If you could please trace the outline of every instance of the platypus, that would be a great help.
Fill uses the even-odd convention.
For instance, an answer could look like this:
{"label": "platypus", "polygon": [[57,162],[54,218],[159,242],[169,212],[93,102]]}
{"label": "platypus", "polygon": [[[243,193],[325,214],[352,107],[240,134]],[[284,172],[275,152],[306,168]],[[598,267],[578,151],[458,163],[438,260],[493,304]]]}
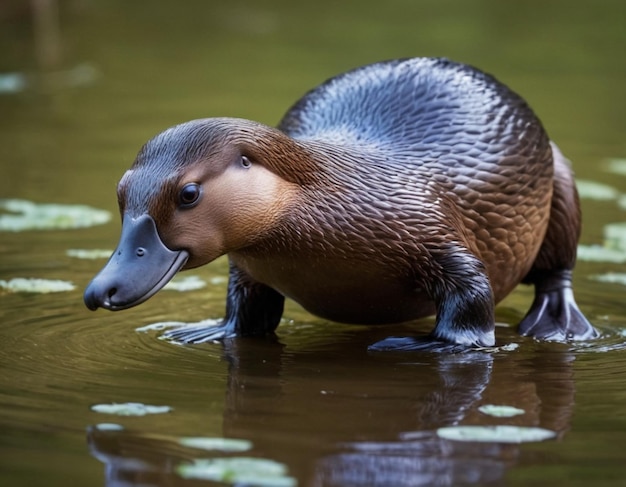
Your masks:
{"label": "platypus", "polygon": [[526,102],[497,79],[470,66],[441,58],[413,58],[379,62],[338,75],[308,92],[289,109],[276,128],[244,119],[212,118],[194,120],[169,128],[147,142],[117,186],[122,223],[121,241],[106,265],[87,287],[83,298],[89,309],[121,310],[141,303],[161,289],[179,270],[195,268],[228,254],[229,274],[225,316],[219,325],[170,331],[170,337],[183,342],[206,342],[241,336],[273,335],[282,316],[285,297],[291,299],[316,316],[336,322],[363,324],[402,323],[435,314],[435,326],[430,335],[383,340],[372,349],[452,350],[494,346],[494,306],[520,283],[535,285],[535,301],[519,325],[520,334],[548,340],[587,340],[598,333],[579,310],[572,293],[572,274],[581,227],[579,202],[570,165]]}

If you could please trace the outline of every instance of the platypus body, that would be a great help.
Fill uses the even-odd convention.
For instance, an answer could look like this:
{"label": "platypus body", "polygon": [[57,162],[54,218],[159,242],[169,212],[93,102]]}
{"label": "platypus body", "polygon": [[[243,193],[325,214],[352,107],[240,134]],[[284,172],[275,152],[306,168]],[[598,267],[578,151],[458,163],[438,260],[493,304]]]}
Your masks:
{"label": "platypus body", "polygon": [[118,185],[118,197],[123,221],[121,241],[110,260],[84,291],[88,308],[124,309],[145,301],[182,269],[198,267],[228,253],[230,268],[225,320],[218,326],[174,330],[170,336],[184,342],[205,342],[231,337],[273,334],[281,319],[285,297],[291,298],[313,314],[337,322],[368,324],[404,322],[436,314],[436,326],[426,338],[387,339],[374,347],[380,349],[452,349],[494,345],[494,306],[521,282],[535,285],[535,302],[519,326],[520,334],[551,340],[589,339],[598,335],[576,306],[570,284],[580,230],[580,205],[569,165],[524,100],[493,78],[469,66],[442,59],[420,58],[381,62],[338,75],[309,92],[287,112],[277,129],[243,119],[215,118],[196,120],[172,127],[147,142]]}

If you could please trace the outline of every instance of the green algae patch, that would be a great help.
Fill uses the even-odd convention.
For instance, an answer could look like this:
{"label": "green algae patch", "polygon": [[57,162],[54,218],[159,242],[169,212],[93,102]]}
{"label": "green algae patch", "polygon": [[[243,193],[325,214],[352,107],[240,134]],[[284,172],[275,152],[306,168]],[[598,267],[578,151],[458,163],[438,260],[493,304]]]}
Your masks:
{"label": "green algae patch", "polygon": [[495,426],[455,426],[439,428],[436,434],[441,438],[454,441],[475,442],[502,443],[521,443],[545,441],[556,437],[556,432],[538,427],[529,427],[502,425]]}
{"label": "green algae patch", "polygon": [[120,431],[124,430],[124,426],[114,423],[100,423],[95,425],[95,428],[100,431]]}
{"label": "green algae patch", "polygon": [[75,285],[68,281],[31,278],[15,278],[10,280],[0,280],[0,288],[9,292],[36,293],[44,294],[70,291],[75,289]]}
{"label": "green algae patch", "polygon": [[195,290],[203,288],[208,284],[203,280],[197,276],[191,276],[177,277],[164,286],[163,290],[170,290],[182,292]]}
{"label": "green algae patch", "polygon": [[17,232],[31,230],[50,230],[83,228],[103,224],[109,222],[111,218],[110,212],[83,205],[45,204],[38,204],[27,200],[15,199],[0,199],[0,211],[0,231],[10,231]]}
{"label": "green algae patch", "polygon": [[612,173],[626,176],[626,159],[622,158],[610,158],[605,161],[605,166],[608,172]]}
{"label": "green algae patch", "polygon": [[287,475],[287,469],[284,464],[270,460],[248,457],[231,457],[231,458],[197,459],[192,462],[179,465],[176,470],[179,475],[186,479],[197,479],[221,482],[233,485],[239,485],[283,487],[294,487],[298,484],[295,479]]}
{"label": "green algae patch", "polygon": [[577,258],[582,261],[593,262],[620,263],[626,263],[626,252],[621,250],[600,245],[578,245]]}
{"label": "green algae patch", "polygon": [[619,250],[626,253],[626,223],[612,223],[605,225],[603,232],[604,234],[604,243],[606,247],[613,249]]}
{"label": "green algae patch", "polygon": [[576,180],[576,185],[580,198],[597,200],[602,201],[607,201],[616,199],[620,194],[616,188],[605,184],[587,180]]}
{"label": "green algae patch", "polygon": [[172,408],[168,406],[147,405],[142,403],[129,402],[127,403],[95,404],[91,408],[92,411],[105,414],[110,414],[122,416],[142,416],[152,414],[162,414],[171,412]]}
{"label": "green algae patch", "polygon": [[590,279],[600,282],[606,283],[626,285],[626,273],[614,273],[610,272],[612,273],[608,273],[590,276]]}
{"label": "green algae patch", "polygon": [[65,253],[70,257],[81,259],[91,260],[100,259],[107,259],[112,255],[113,251],[106,249],[68,249]]}
{"label": "green algae patch", "polygon": [[519,415],[525,414],[524,410],[512,406],[502,405],[496,405],[488,404],[488,405],[479,406],[478,410],[482,413],[494,417],[513,417]]}
{"label": "green algae patch", "polygon": [[252,447],[252,442],[248,440],[216,437],[184,437],[179,440],[179,443],[184,446],[192,448],[205,450],[227,452],[241,452],[250,450]]}

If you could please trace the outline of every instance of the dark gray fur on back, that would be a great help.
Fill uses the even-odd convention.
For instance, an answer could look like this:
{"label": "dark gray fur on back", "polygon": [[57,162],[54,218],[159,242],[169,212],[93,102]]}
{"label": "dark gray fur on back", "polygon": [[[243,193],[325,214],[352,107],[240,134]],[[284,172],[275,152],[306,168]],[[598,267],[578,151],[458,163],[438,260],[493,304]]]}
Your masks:
{"label": "dark gray fur on back", "polygon": [[415,151],[421,154],[423,161],[443,158],[457,162],[461,153],[463,161],[495,152],[499,154],[527,152],[535,147],[524,150],[522,137],[528,132],[533,143],[545,147],[548,143],[547,136],[537,137],[535,131],[542,131],[541,124],[523,99],[492,77],[469,66],[442,59],[419,58],[383,62],[359,68],[331,79],[309,92],[289,110],[278,128],[296,139],[314,139],[379,145],[390,148],[400,156],[410,153],[415,160]]}

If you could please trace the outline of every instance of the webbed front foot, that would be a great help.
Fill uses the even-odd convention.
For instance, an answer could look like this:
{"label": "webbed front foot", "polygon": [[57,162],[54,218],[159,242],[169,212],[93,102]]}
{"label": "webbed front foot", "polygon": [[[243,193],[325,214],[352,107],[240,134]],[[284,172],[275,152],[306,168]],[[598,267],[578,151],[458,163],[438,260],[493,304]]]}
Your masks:
{"label": "webbed front foot", "polygon": [[283,314],[284,297],[273,289],[265,285],[254,281],[230,261],[230,271],[226,304],[226,313],[223,320],[207,320],[173,327],[163,333],[161,338],[183,344],[194,344],[216,342],[222,342],[228,339],[238,337],[264,337],[273,336]]}
{"label": "webbed front foot", "polygon": [[587,340],[599,337],[599,333],[589,322],[579,309],[574,297],[571,287],[571,271],[561,271],[552,275],[546,276],[536,284],[535,297],[530,309],[519,325],[519,334],[539,339],[564,342],[575,340]]}
{"label": "webbed front foot", "polygon": [[170,341],[181,344],[190,344],[211,343],[220,342],[228,338],[236,336],[234,328],[226,324],[222,321],[212,320],[206,320],[196,323],[187,323],[181,324],[173,328],[166,330],[161,336],[161,338]]}

